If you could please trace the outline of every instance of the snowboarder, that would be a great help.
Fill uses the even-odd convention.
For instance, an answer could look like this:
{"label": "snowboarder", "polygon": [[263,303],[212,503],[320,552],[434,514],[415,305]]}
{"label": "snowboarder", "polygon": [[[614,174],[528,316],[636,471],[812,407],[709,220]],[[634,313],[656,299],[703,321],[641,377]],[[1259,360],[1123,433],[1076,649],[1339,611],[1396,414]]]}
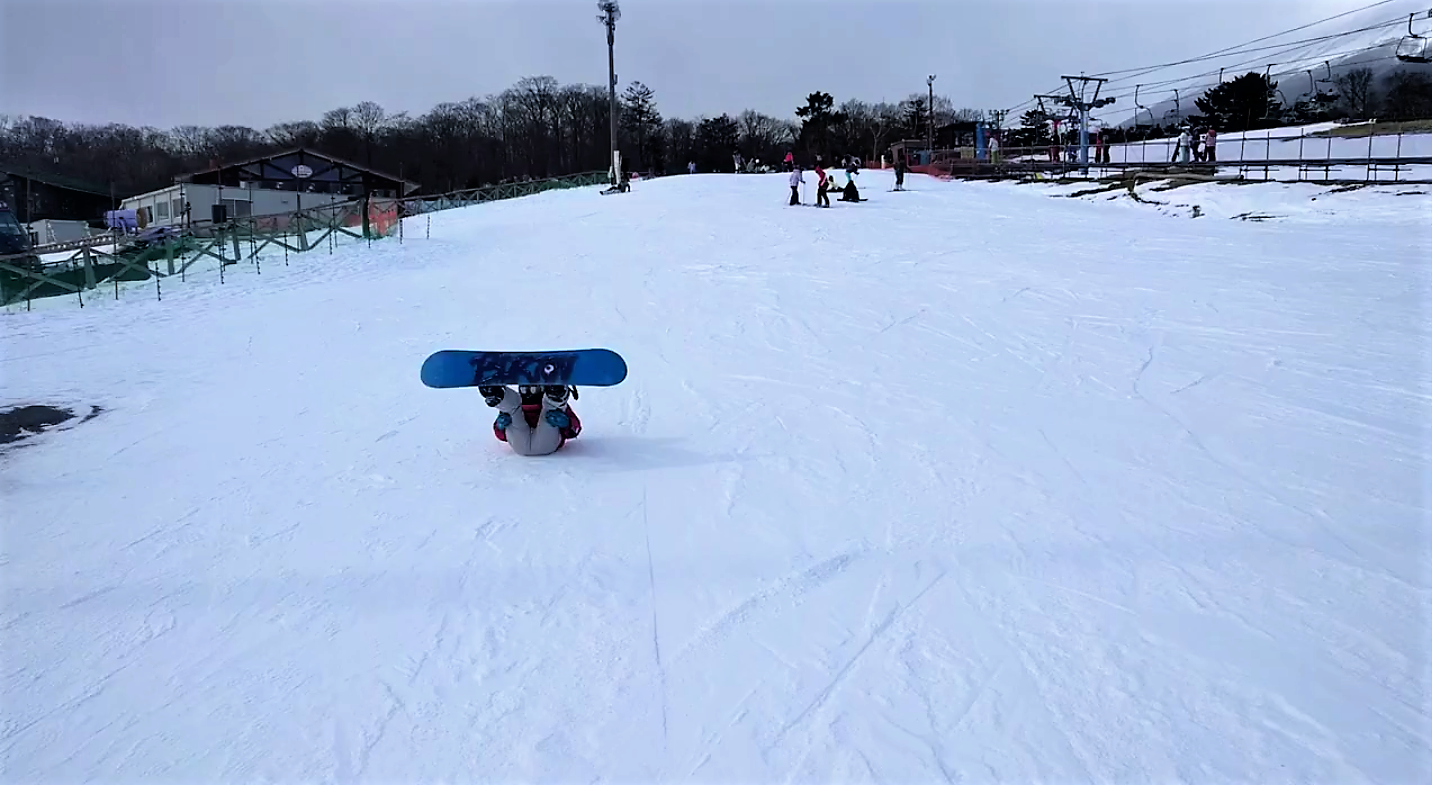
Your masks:
{"label": "snowboarder", "polygon": [[[550,454],[562,447],[566,440],[576,438],[581,430],[580,420],[567,402],[571,390],[563,385],[519,386],[517,392],[506,386],[483,386],[478,389],[486,404],[500,410],[493,426],[495,438],[506,443],[518,454],[529,456]],[[513,417],[520,412],[521,418]]]}
{"label": "snowboarder", "polygon": [[895,191],[903,191],[904,178],[908,168],[903,151],[896,156],[895,169]]}
{"label": "snowboarder", "polygon": [[789,182],[791,190],[790,206],[797,206],[801,204],[800,197],[800,185],[804,183],[803,174],[800,166],[795,166],[791,171]]}
{"label": "snowboarder", "polygon": [[1191,137],[1188,128],[1184,127],[1176,140],[1174,150],[1174,160],[1170,163],[1189,163]]}
{"label": "snowboarder", "polygon": [[842,195],[839,201],[858,202],[862,201],[859,195],[858,187],[856,185],[854,177],[847,172],[848,180],[842,191]]}

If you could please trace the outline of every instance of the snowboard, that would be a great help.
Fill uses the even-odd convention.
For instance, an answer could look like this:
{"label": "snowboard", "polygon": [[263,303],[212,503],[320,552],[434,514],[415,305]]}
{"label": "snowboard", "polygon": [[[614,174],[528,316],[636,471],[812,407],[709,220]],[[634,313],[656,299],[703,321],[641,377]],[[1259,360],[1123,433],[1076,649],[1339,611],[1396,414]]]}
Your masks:
{"label": "snowboard", "polygon": [[592,348],[572,350],[519,352],[452,350],[440,350],[427,357],[421,367],[420,376],[424,385],[438,389],[482,386],[533,385],[612,386],[624,381],[627,373],[626,363],[620,355],[608,349]]}

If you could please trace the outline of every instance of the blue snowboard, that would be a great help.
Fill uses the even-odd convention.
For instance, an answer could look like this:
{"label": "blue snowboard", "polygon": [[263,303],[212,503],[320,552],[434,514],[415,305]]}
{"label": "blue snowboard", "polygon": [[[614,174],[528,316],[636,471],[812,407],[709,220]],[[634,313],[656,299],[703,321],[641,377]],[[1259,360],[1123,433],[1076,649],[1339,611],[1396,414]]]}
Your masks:
{"label": "blue snowboard", "polygon": [[539,385],[612,386],[624,381],[628,369],[623,358],[610,349],[589,349],[534,352],[514,352],[442,350],[430,355],[421,366],[421,381],[432,388],[452,388],[491,385]]}

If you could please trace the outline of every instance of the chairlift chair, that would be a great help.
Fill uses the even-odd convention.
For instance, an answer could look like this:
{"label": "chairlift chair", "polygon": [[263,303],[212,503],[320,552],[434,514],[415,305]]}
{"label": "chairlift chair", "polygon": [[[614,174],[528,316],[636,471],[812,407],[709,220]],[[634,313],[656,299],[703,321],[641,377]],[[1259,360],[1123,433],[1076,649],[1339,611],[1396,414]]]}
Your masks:
{"label": "chairlift chair", "polygon": [[[1402,38],[1397,45],[1395,55],[1398,61],[1421,64],[1432,63],[1432,46],[1429,46],[1429,38],[1418,34],[1413,31],[1413,20],[1416,14],[1409,14],[1408,27],[1408,35]],[[1432,19],[1432,11],[1428,11],[1428,16]]]}
{"label": "chairlift chair", "polygon": [[[1272,97],[1270,94],[1265,100],[1265,106],[1264,115],[1259,119],[1264,122],[1275,122],[1281,120],[1280,113],[1274,112]],[[1271,83],[1271,63],[1265,67],[1265,73],[1264,77],[1265,83]],[[1284,106],[1286,106],[1286,98],[1283,98]],[[1281,91],[1277,91],[1280,97],[1282,95]]]}
{"label": "chairlift chair", "polygon": [[[1135,129],[1138,129],[1155,126],[1155,121],[1151,109],[1141,104],[1138,97],[1139,91],[1142,85],[1136,85],[1134,97],[1135,112],[1133,120]],[[1139,123],[1139,111],[1148,111],[1150,117],[1149,124],[1144,126]]]}

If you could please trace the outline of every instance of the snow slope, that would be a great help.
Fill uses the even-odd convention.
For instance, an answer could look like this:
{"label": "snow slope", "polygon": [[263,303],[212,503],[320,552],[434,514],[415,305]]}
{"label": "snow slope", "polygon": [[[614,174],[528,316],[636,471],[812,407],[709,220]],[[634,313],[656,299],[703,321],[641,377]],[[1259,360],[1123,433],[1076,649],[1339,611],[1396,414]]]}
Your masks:
{"label": "snow slope", "polygon": [[[1309,224],[1190,220],[1024,189],[908,178],[910,193],[888,193],[887,173],[861,176],[870,202],[823,211],[784,207],[784,175],[666,177],[609,198],[586,189],[473,207],[413,220],[403,239],[274,260],[166,289],[160,303],[145,288],[0,315],[1,401],[100,405],[96,419],[2,452],[0,768],[6,781],[543,781],[1414,782],[1432,778],[1428,689],[1426,253],[1424,224],[1367,216]],[[491,437],[492,413],[474,392],[423,389],[417,367],[431,349],[611,346],[627,356],[632,376],[575,402],[586,431],[556,456],[523,460]]]}
{"label": "snow slope", "polygon": [[1139,180],[1131,191],[1124,183],[1091,183],[1087,181],[983,181],[983,187],[1005,190],[1034,190],[1053,196],[1099,201],[1144,212],[1151,210],[1177,217],[1273,221],[1314,225],[1314,232],[1331,225],[1367,222],[1386,227],[1401,224],[1402,251],[1414,259],[1425,258],[1432,243],[1432,186],[1421,184],[1351,186],[1285,182],[1195,182],[1152,179]]}

